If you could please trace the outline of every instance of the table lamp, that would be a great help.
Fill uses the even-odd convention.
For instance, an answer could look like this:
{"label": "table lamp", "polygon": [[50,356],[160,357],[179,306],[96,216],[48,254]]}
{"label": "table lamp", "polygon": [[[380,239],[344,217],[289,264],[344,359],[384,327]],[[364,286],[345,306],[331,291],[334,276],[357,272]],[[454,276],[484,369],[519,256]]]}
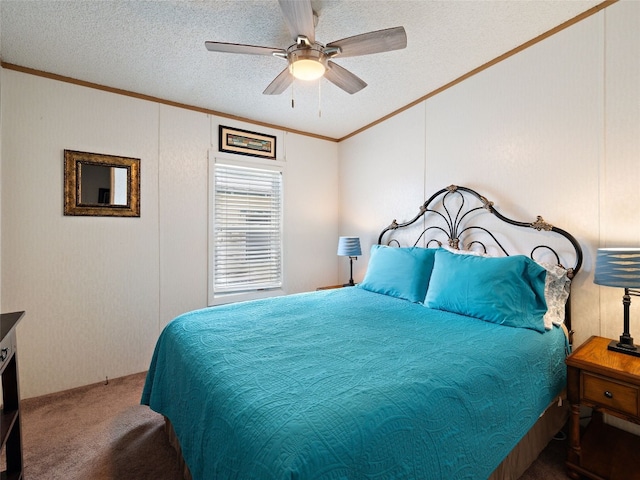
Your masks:
{"label": "table lamp", "polygon": [[640,248],[599,248],[597,252],[594,282],[599,285],[624,288],[623,303],[624,317],[623,332],[618,341],[613,340],[608,346],[609,350],[640,357],[640,351],[634,343],[629,331],[630,295],[640,296],[640,252]]}
{"label": "table lamp", "polygon": [[350,260],[350,279],[348,284],[344,284],[344,286],[354,286],[353,275],[353,259],[356,258],[362,254],[361,249],[360,241],[359,237],[345,236],[341,236],[339,239],[337,254],[339,256],[348,256]]}

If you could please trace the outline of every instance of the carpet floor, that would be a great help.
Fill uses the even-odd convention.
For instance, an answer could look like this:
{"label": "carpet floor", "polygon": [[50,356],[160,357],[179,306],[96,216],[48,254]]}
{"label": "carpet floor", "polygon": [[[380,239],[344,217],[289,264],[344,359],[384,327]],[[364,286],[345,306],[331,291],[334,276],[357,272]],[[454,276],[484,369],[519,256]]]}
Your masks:
{"label": "carpet floor", "polygon": [[[139,403],[145,377],[145,373],[141,373],[67,391],[25,400],[21,403],[24,452],[25,480],[181,480],[175,451],[168,442],[164,432],[164,421],[162,417]],[[547,480],[566,479],[564,464],[567,440],[553,440],[519,480]]]}

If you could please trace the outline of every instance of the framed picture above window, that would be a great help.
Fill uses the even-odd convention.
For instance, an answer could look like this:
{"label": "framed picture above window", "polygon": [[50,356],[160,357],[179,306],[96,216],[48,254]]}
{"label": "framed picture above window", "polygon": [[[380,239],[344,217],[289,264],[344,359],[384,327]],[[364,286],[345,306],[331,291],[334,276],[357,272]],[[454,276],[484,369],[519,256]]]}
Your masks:
{"label": "framed picture above window", "polygon": [[272,159],[276,159],[276,137],[271,135],[263,134],[229,127],[221,125],[219,127],[219,151],[243,155]]}

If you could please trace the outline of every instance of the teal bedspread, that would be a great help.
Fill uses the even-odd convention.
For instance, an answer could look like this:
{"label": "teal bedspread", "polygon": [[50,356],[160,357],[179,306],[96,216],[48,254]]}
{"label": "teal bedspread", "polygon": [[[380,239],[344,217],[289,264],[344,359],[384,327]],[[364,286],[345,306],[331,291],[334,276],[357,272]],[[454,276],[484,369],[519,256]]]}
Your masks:
{"label": "teal bedspread", "polygon": [[355,287],[323,291],[209,308],[184,314],[167,325],[156,344],[141,402],[170,419],[194,480],[231,479],[486,479],[565,385],[565,336],[559,327],[545,333],[499,325],[436,310]]}

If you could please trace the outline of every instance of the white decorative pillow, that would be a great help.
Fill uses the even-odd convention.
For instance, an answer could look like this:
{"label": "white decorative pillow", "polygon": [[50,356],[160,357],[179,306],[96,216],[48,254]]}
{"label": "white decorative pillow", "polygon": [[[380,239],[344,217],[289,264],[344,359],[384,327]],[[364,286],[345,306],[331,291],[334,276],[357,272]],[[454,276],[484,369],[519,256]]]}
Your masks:
{"label": "white decorative pillow", "polygon": [[565,309],[567,300],[569,296],[571,280],[567,277],[567,270],[560,266],[548,263],[538,262],[547,272],[545,287],[545,298],[547,305],[547,311],[543,318],[546,330],[550,330],[554,324],[558,326],[563,325],[565,318]]}

